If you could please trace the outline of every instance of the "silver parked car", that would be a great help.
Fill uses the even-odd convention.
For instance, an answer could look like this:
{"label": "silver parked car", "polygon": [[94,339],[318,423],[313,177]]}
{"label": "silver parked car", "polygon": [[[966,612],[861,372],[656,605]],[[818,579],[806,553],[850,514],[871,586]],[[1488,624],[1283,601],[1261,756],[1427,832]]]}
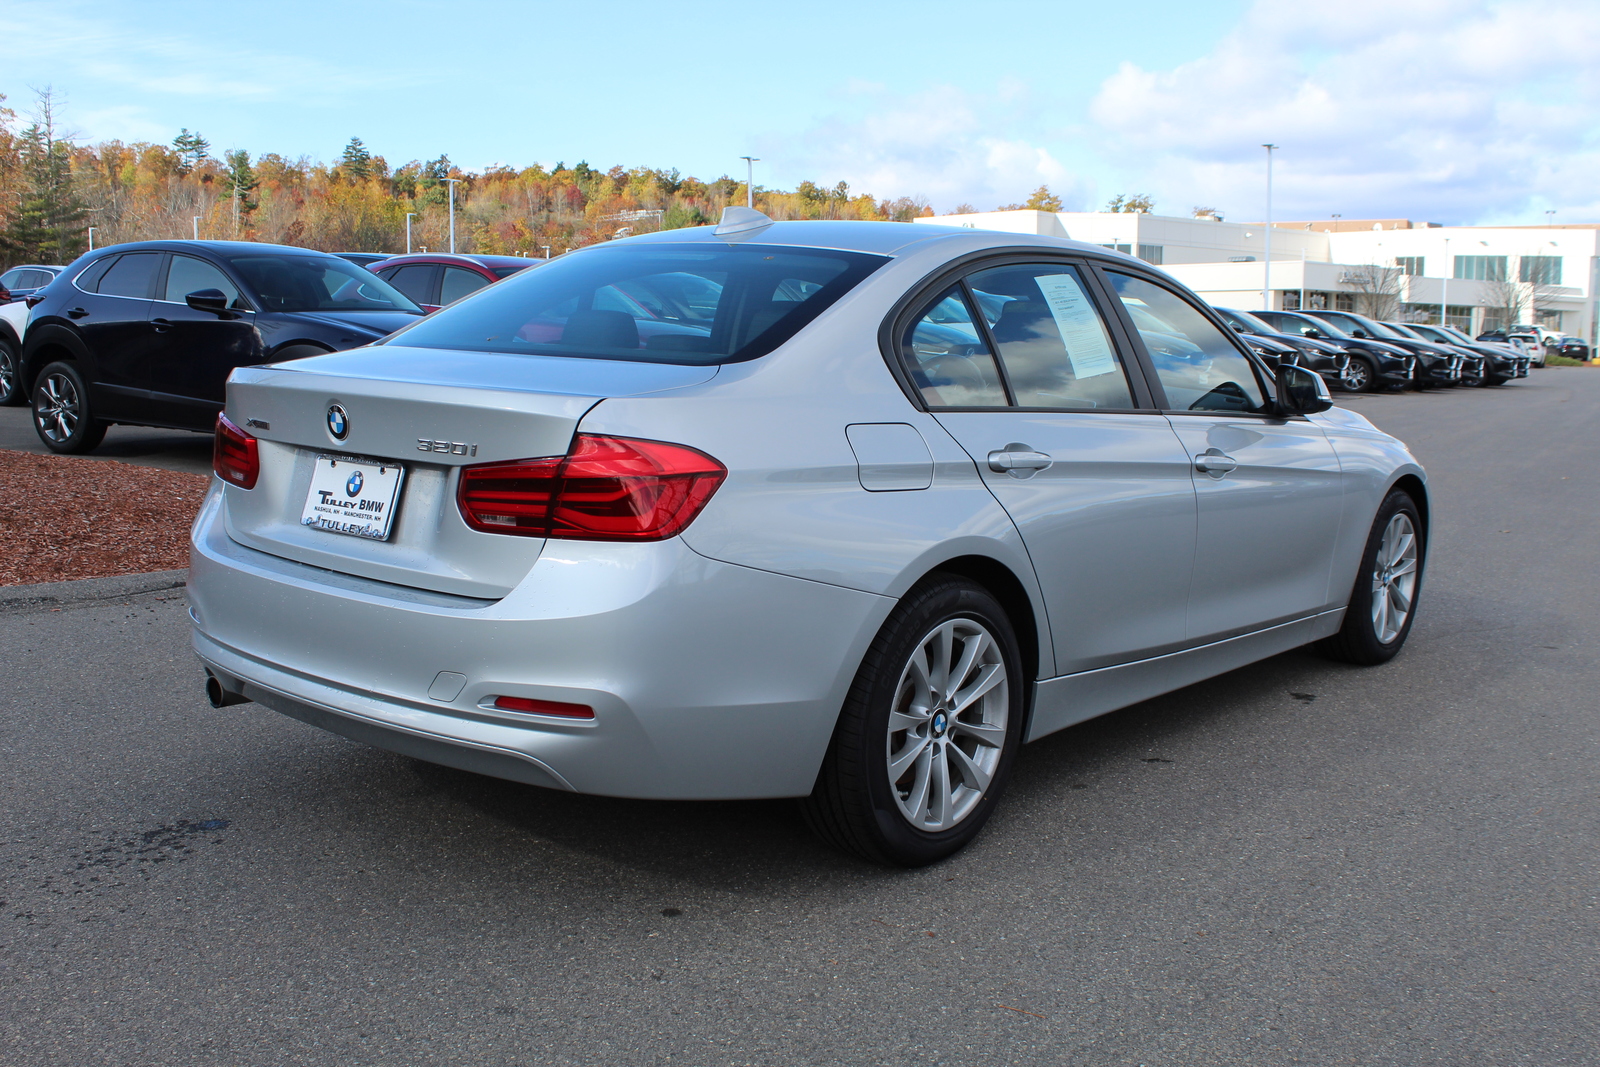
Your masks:
{"label": "silver parked car", "polygon": [[1052,238],[884,223],[781,222],[740,207],[715,228],[668,231],[584,249],[491,287],[366,348],[233,372],[216,440],[216,478],[194,526],[189,590],[196,645],[215,705],[253,700],[308,723],[417,758],[545,787],[634,798],[802,797],[808,821],[826,840],[878,861],[920,865],[960,849],[989,817],[1022,742],[1312,641],[1343,660],[1376,665],[1398,652],[1414,619],[1427,541],[1425,474],[1400,442],[1331,403],[1319,376],[1291,364],[1270,374],[1208,306],[1162,273],[1124,254]]}

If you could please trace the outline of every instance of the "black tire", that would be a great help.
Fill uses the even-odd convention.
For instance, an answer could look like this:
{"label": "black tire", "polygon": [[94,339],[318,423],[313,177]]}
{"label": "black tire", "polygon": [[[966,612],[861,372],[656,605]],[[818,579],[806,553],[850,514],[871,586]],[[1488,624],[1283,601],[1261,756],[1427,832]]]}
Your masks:
{"label": "black tire", "polygon": [[[800,803],[803,816],[813,831],[827,843],[873,862],[910,867],[931,864],[960,850],[979,833],[1004,789],[1021,740],[1027,688],[1015,633],[1003,608],[988,591],[967,579],[935,574],[907,594],[884,624],[866,654],[847,697],[812,794]],[[908,709],[916,688],[911,659],[948,624],[973,633],[968,643],[982,633],[992,639],[992,647],[979,642],[974,646],[1004,671],[1004,694],[991,687],[981,705],[941,719],[937,700],[932,713],[916,728],[892,730],[890,715],[897,702]],[[939,764],[958,770],[975,759],[967,744],[991,762],[990,777],[980,792],[964,782],[952,787],[952,808],[967,807],[946,829],[930,830],[915,825],[901,808],[910,803],[922,810],[915,783],[937,778]],[[926,772],[921,758],[909,763],[903,775],[915,778],[903,797],[890,775],[890,747],[901,737],[901,753],[910,753],[921,739],[929,761]],[[963,732],[985,724],[998,744],[998,753]],[[1000,707],[1006,715],[1003,730],[994,721]],[[960,760],[943,754],[960,747]],[[969,790],[957,803],[953,794],[961,789]],[[970,669],[966,678],[980,677]]]}
{"label": "black tire", "polygon": [[1350,393],[1367,393],[1374,390],[1377,380],[1376,371],[1372,363],[1363,356],[1350,356],[1346,368],[1340,379],[1342,388]]}
{"label": "black tire", "polygon": [[[1365,547],[1341,628],[1335,635],[1318,642],[1317,648],[1330,658],[1359,665],[1377,665],[1392,659],[1403,646],[1415,619],[1425,562],[1426,534],[1415,500],[1404,490],[1393,490],[1377,512]],[[1374,617],[1377,589],[1392,587],[1379,558],[1386,531],[1397,516],[1403,516],[1410,524],[1414,545],[1413,574],[1408,610],[1403,622],[1387,640],[1378,631],[1378,622]]]}
{"label": "black tire", "polygon": [[5,338],[0,338],[0,406],[11,406],[21,403],[24,393],[21,385],[20,370],[20,357],[15,347]]}
{"label": "black tire", "polygon": [[31,395],[34,429],[47,448],[60,454],[81,454],[91,451],[101,443],[108,427],[107,423],[93,418],[86,385],[75,366],[66,362],[55,362],[46,366],[35,380]]}

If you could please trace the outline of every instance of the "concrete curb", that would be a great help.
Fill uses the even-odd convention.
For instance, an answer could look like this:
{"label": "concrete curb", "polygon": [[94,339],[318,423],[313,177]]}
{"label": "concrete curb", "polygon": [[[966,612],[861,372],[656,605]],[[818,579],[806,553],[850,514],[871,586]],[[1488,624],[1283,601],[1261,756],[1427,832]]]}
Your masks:
{"label": "concrete curb", "polygon": [[178,569],[153,573],[116,576],[46,583],[0,587],[0,612],[25,611],[33,608],[62,606],[78,602],[99,601],[182,587],[186,584],[187,569]]}

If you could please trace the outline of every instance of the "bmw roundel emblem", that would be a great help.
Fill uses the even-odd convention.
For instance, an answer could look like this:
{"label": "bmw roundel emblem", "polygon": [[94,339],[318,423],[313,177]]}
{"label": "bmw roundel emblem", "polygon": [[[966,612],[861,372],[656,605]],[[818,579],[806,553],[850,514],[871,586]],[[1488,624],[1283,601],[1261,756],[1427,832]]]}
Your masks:
{"label": "bmw roundel emblem", "polygon": [[327,427],[332,437],[337,440],[344,440],[348,434],[348,417],[343,407],[337,404],[333,404],[327,409],[326,421]]}
{"label": "bmw roundel emblem", "polygon": [[364,479],[361,471],[357,470],[349,478],[346,485],[347,495],[353,497],[358,496],[363,485]]}

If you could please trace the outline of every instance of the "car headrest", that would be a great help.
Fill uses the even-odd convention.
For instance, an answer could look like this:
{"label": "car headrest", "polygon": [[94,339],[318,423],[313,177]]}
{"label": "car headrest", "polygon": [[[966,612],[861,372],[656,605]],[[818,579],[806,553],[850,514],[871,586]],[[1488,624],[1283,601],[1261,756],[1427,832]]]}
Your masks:
{"label": "car headrest", "polygon": [[559,344],[602,349],[631,349],[639,347],[639,332],[635,320],[625,312],[613,310],[581,310],[573,313],[567,320]]}

